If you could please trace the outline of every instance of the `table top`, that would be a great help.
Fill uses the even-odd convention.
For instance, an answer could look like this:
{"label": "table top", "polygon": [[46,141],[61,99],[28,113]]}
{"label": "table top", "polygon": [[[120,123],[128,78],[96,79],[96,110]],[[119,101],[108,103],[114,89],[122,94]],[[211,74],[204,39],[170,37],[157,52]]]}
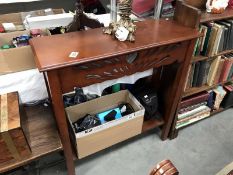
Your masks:
{"label": "table top", "polygon": [[[179,25],[175,21],[171,20],[147,20],[145,21],[136,23],[137,27],[136,34],[136,41],[132,43],[127,41],[123,42],[114,39],[109,35],[103,33],[102,28],[94,29],[83,31],[68,33],[60,35],[47,36],[43,37],[34,38],[30,40],[30,45],[31,45],[35,55],[35,59],[37,66],[40,71],[47,71],[60,68],[83,63],[91,61],[98,60],[114,56],[118,56],[124,54],[145,49],[179,42],[196,38],[200,36],[200,34],[197,30]],[[71,52],[80,52],[76,58],[70,58],[69,56]]]}

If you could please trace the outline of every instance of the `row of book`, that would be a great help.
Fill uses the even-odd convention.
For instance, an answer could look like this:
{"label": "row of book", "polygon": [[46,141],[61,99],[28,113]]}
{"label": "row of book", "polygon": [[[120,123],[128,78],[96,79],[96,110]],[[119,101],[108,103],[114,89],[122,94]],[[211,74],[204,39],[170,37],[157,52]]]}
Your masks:
{"label": "row of book", "polygon": [[221,20],[221,21],[205,23],[200,25],[200,32],[204,35],[198,39],[195,46],[194,53],[193,55],[196,56],[200,55],[207,56],[213,56],[223,51],[233,49],[233,19],[228,19],[230,20]]}
{"label": "row of book", "polygon": [[233,53],[229,54],[227,54],[223,56],[219,56],[200,61],[191,64],[190,66],[185,85],[185,89],[188,89],[192,87],[200,87],[204,85],[208,85],[211,86],[220,83],[232,80],[233,78]]}
{"label": "row of book", "polygon": [[227,107],[233,106],[233,83],[224,86],[219,86],[212,90],[199,93],[189,97],[185,98],[181,101],[179,113],[178,111],[178,117],[176,125],[176,129],[178,129],[200,120],[208,117],[211,115],[211,111],[220,109],[220,107],[225,108],[229,108]]}

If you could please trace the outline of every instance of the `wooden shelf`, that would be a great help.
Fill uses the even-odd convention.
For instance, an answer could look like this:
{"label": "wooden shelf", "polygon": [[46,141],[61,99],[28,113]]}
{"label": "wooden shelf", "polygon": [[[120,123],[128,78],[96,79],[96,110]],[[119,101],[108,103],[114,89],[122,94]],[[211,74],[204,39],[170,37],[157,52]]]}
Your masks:
{"label": "wooden shelf", "polygon": [[212,21],[220,20],[224,19],[233,18],[233,9],[227,8],[223,13],[219,14],[212,14],[205,12],[202,13],[200,22],[202,23]]}
{"label": "wooden shelf", "polygon": [[230,80],[228,81],[216,84],[211,86],[205,85],[201,87],[193,87],[185,91],[182,97],[182,98],[187,97],[192,95],[203,91],[207,91],[212,89],[218,86],[219,85],[224,85],[230,82],[232,82],[232,80]]}
{"label": "wooden shelf", "polygon": [[146,132],[147,131],[163,125],[164,123],[165,122],[161,119],[158,119],[154,118],[150,120],[148,120],[143,123],[142,132]]}
{"label": "wooden shelf", "polygon": [[210,57],[204,56],[203,56],[199,55],[201,56],[193,56],[192,60],[191,61],[192,63],[204,60],[208,59]]}
{"label": "wooden shelf", "polygon": [[220,56],[231,53],[233,52],[233,49],[229,50],[227,50],[219,53],[214,56]]}
{"label": "wooden shelf", "polygon": [[28,117],[28,133],[25,135],[29,134],[29,144],[33,153],[30,156],[19,161],[7,162],[3,164],[0,164],[0,173],[2,173],[13,169],[27,164],[42,156],[55,152],[60,151],[62,150],[62,146],[52,114],[52,112],[50,108],[49,107],[45,107],[41,105],[37,105],[39,106],[29,107],[25,107],[26,113]]}
{"label": "wooden shelf", "polygon": [[193,56],[192,60],[191,61],[192,63],[200,61],[205,60],[211,57],[220,56],[231,53],[233,53],[233,49],[229,50],[223,51],[213,56],[207,57],[209,56],[203,56],[201,55],[197,56]]}

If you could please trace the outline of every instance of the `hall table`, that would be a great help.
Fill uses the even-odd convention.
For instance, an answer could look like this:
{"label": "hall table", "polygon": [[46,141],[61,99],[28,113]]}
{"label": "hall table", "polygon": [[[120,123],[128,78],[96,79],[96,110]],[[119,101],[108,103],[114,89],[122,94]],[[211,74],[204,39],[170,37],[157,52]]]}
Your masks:
{"label": "hall table", "polygon": [[[102,32],[102,28],[51,36],[42,37],[30,39],[30,44],[34,50],[36,64],[40,72],[44,73],[48,85],[47,86],[52,102],[54,112],[62,143],[69,175],[75,175],[72,150],[62,97],[63,94],[73,91],[75,87],[83,87],[108,80],[120,78],[126,75],[131,75],[137,72],[141,72],[153,68],[158,68],[175,64],[177,68],[176,73],[172,76],[170,85],[165,89],[163,104],[164,108],[163,115],[163,122],[147,121],[143,127],[143,131],[160,126],[162,129],[161,136],[162,140],[167,138],[173,119],[179,101],[182,93],[185,79],[188,69],[196,39],[200,36],[198,31],[189,27],[185,27],[172,20],[144,20],[146,21],[136,23],[137,27],[136,34],[136,41],[132,43],[128,42],[121,42]],[[79,52],[76,58],[70,57],[71,52]],[[161,85],[167,83],[161,82]],[[153,85],[153,81],[150,83]]]}

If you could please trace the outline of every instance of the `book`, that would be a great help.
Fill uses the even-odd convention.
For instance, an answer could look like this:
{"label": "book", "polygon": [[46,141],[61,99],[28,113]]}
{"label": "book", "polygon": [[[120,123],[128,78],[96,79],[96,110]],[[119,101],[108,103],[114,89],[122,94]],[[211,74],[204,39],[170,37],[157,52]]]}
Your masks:
{"label": "book", "polygon": [[217,88],[213,90],[215,94],[214,109],[218,110],[220,107],[220,105],[223,99],[226,94],[226,92],[223,88],[222,86],[218,86]]}
{"label": "book", "polygon": [[[227,78],[227,80],[232,80],[233,76],[233,63],[232,64],[229,74]],[[233,62],[233,60],[231,61]]]}
{"label": "book", "polygon": [[214,80],[214,84],[216,84],[222,81],[218,80],[220,79],[221,74],[223,70],[223,66],[225,61],[224,59],[221,59],[219,63],[219,66],[218,66],[216,74]]}
{"label": "book", "polygon": [[201,106],[205,106],[209,103],[205,102],[203,102],[189,106],[185,108],[180,109],[178,112],[178,114],[179,114],[186,113],[184,112],[190,111],[197,108]]}
{"label": "book", "polygon": [[213,62],[211,64],[210,69],[207,80],[207,84],[210,86],[212,86],[214,84],[214,80],[217,72],[217,69],[219,65],[221,58],[221,56],[217,56],[219,57],[214,58]]}
{"label": "book", "polygon": [[226,58],[224,63],[223,70],[221,74],[220,80],[221,82],[225,82],[227,79],[231,69],[232,63],[232,59],[228,58]]}
{"label": "book", "polygon": [[209,97],[207,101],[207,106],[211,109],[213,109],[214,103],[214,94],[213,90],[209,90],[211,91],[208,91],[209,95]]}
{"label": "book", "polygon": [[192,87],[193,79],[194,72],[195,68],[195,63],[193,63],[191,67],[190,73],[190,77],[188,83],[190,84],[187,86]]}
{"label": "book", "polygon": [[212,51],[213,53],[213,48],[215,43],[218,30],[219,29],[215,26],[217,25],[213,25],[209,40],[209,41],[207,49],[207,56],[213,56]]}
{"label": "book", "polygon": [[210,34],[212,30],[212,23],[206,23],[208,24],[204,24],[207,28],[207,30],[204,43],[203,46],[203,48],[201,52],[201,55],[206,56],[207,54],[207,49],[209,42]]}
{"label": "book", "polygon": [[202,29],[203,38],[202,36],[201,39],[201,44],[200,53],[203,52],[204,45],[207,33],[208,27],[204,25],[201,25]]}
{"label": "book", "polygon": [[177,120],[177,123],[180,123],[185,122],[198,116],[203,114],[204,113],[209,112],[212,110],[210,108],[206,106],[204,109],[198,112],[192,114],[188,116],[181,119]]}
{"label": "book", "polygon": [[204,61],[200,61],[200,66],[198,74],[197,83],[196,81],[196,86],[199,87],[205,84],[206,84],[207,80],[207,76],[209,71],[210,65],[210,61],[208,60],[202,60]]}
{"label": "book", "polygon": [[210,108],[204,105],[202,106],[201,106],[190,111],[184,112],[186,113],[178,114],[178,120],[180,120],[195,114],[205,110]]}
{"label": "book", "polygon": [[181,102],[180,105],[180,109],[185,108],[189,106],[197,104],[203,102],[207,101],[209,97],[209,93],[207,92],[202,92],[197,94],[196,94],[189,97],[184,98]]}
{"label": "book", "polygon": [[196,116],[196,117],[189,120],[185,122],[180,123],[176,125],[176,129],[179,129],[185,126],[189,125],[193,123],[201,120],[210,116],[210,112],[206,112],[198,116]]}
{"label": "book", "polygon": [[223,31],[223,26],[216,23],[213,25],[216,26],[217,30],[217,32],[215,41],[213,45],[213,47],[211,51],[210,55],[212,55],[212,56],[217,54],[218,52],[220,42],[222,33]]}
{"label": "book", "polygon": [[188,72],[186,78],[184,88],[184,92],[185,90],[190,88],[189,83],[190,76],[191,70],[192,65],[189,65]]}
{"label": "book", "polygon": [[226,85],[225,87],[224,85],[224,89],[228,92],[227,93],[223,100],[221,104],[222,107],[225,108],[233,106],[233,85]]}
{"label": "book", "polygon": [[195,65],[195,67],[193,77],[192,87],[196,87],[197,83],[198,77],[200,66],[200,62],[196,62]]}

